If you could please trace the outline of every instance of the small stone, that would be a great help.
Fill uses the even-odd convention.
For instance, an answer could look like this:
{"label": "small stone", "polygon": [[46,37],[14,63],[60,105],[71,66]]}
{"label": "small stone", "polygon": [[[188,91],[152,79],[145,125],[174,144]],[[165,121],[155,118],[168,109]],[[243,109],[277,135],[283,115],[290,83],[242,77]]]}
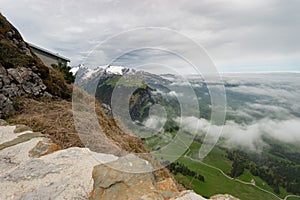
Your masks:
{"label": "small stone", "polygon": [[62,148],[54,143],[50,142],[39,141],[37,145],[32,149],[29,152],[29,156],[32,157],[40,157],[54,152],[62,149]]}
{"label": "small stone", "polygon": [[27,131],[31,131],[33,130],[29,127],[25,125],[16,125],[16,127],[14,131],[14,133],[19,133]]}
{"label": "small stone", "polygon": [[0,118],[4,118],[15,113],[15,111],[12,101],[8,98],[2,94],[0,94]]}
{"label": "small stone", "polygon": [[0,75],[7,75],[7,71],[6,70],[1,64],[0,62]]}
{"label": "small stone", "polygon": [[167,179],[160,181],[156,183],[156,188],[161,191],[161,192],[165,198],[169,198],[176,195],[179,192],[176,185],[172,179],[173,178],[167,178]]}
{"label": "small stone", "polygon": [[8,74],[10,74],[13,78],[15,80],[19,83],[22,83],[23,81],[22,77],[21,77],[18,69],[14,68],[11,68],[7,70]]}
{"label": "small stone", "polygon": [[12,38],[13,34],[11,31],[8,31],[6,34],[6,35],[8,38]]}
{"label": "small stone", "polygon": [[8,124],[5,120],[1,119],[0,120],[0,126],[7,126]]}

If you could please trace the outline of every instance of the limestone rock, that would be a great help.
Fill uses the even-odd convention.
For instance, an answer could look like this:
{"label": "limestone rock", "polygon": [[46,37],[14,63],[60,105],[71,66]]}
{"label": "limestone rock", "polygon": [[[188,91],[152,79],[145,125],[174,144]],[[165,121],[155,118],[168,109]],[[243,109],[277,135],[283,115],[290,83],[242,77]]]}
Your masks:
{"label": "limestone rock", "polygon": [[176,196],[178,194],[178,190],[176,185],[172,179],[173,178],[167,178],[167,179],[157,182],[156,183],[156,188],[162,193],[164,197],[170,198]]}
{"label": "limestone rock", "polygon": [[14,129],[14,133],[19,133],[27,131],[32,131],[32,129],[25,125],[19,124],[21,125],[16,125],[16,128]]}
{"label": "limestone rock", "polygon": [[189,190],[185,191],[184,191],[180,193],[177,197],[169,199],[172,200],[207,200],[201,196],[197,194],[193,191]]}
{"label": "limestone rock", "polygon": [[8,22],[6,18],[0,13],[0,27],[1,25],[0,34],[0,86],[0,118],[5,118],[16,113],[13,104],[17,100],[14,100],[25,95],[38,97],[43,96],[46,90],[53,95],[59,96],[63,98],[69,98],[71,90],[62,79],[64,77],[52,74],[51,69],[44,65],[40,59],[32,52],[28,44],[24,40],[16,28]]}
{"label": "limestone rock", "polygon": [[6,116],[11,115],[15,113],[15,111],[12,101],[8,98],[2,94],[0,94],[0,118],[2,118]]}
{"label": "limestone rock", "polygon": [[46,88],[41,78],[37,74],[33,73],[31,69],[23,67],[12,68],[6,69],[0,64],[0,93],[1,91],[0,98],[0,117],[2,118],[14,114],[15,110],[13,104],[13,99],[21,96],[25,94],[30,94],[34,96],[40,96],[44,95]]}
{"label": "limestone rock", "polygon": [[157,182],[154,176],[152,165],[149,162],[131,154],[122,157],[118,157],[110,154],[105,154],[93,152],[86,148],[79,148],[75,147],[62,150],[41,134],[30,131],[28,127],[19,125],[16,132],[16,126],[0,126],[0,189],[1,187],[0,199],[15,199],[19,200],[44,199],[75,199],[112,200],[136,200],[138,199],[145,200],[190,199],[201,200],[205,199],[191,191],[183,193],[178,196],[178,192],[176,186],[171,178]]}
{"label": "limestone rock", "polygon": [[239,199],[232,196],[228,194],[221,194],[213,196],[209,199],[214,200],[239,200]]}
{"label": "limestone rock", "polygon": [[0,120],[0,126],[7,126],[8,124],[5,120],[1,119]]}
{"label": "limestone rock", "polygon": [[[135,173],[134,171],[136,167],[142,166],[146,166],[145,161],[137,157],[132,155],[128,155],[113,162],[108,165],[103,164],[94,167],[93,173],[94,185],[94,189],[91,194],[91,199],[96,200],[108,200],[112,199],[117,200],[126,200],[145,199],[162,200],[164,199],[162,195],[155,186],[154,176],[152,172],[144,173]],[[121,166],[126,172],[119,170],[114,167]],[[125,161],[128,161],[128,166],[126,166]]]}
{"label": "limestone rock", "polygon": [[39,141],[35,147],[29,151],[29,156],[32,157],[38,157],[46,155],[62,149],[61,147],[51,142]]}
{"label": "limestone rock", "polygon": [[[41,137],[33,137],[25,142],[17,138],[27,138],[29,134],[34,135],[32,131],[27,131],[19,133],[14,133],[16,126],[0,126],[0,146],[4,144],[11,144],[0,150],[0,186],[1,188],[0,199],[84,199],[88,199],[89,194],[93,187],[92,172],[94,166],[101,163],[110,162],[117,159],[117,156],[96,153],[84,148],[71,148],[54,152],[38,158],[31,158],[28,153],[38,146],[42,146],[41,150],[46,150],[50,148],[44,148],[44,144],[49,144],[49,139]],[[17,140],[19,142],[11,142]]]}

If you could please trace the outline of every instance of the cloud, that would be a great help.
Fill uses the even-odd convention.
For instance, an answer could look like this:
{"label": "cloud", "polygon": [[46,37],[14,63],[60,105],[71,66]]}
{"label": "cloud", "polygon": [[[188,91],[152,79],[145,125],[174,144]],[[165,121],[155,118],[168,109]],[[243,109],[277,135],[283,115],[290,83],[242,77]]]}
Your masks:
{"label": "cloud", "polygon": [[166,121],[166,118],[165,117],[161,117],[152,115],[152,116],[147,118],[143,123],[145,126],[154,130],[161,131]]}
{"label": "cloud", "polygon": [[[223,141],[223,145],[230,147],[245,147],[251,150],[256,151],[260,151],[263,146],[267,145],[263,140],[263,136],[268,136],[278,140],[287,143],[300,144],[300,135],[298,130],[300,129],[300,119],[277,120],[271,119],[264,119],[248,125],[241,124],[231,121],[226,121],[225,125],[224,125],[221,137],[225,139],[225,144]],[[214,128],[212,127],[216,125],[211,125],[210,122],[204,119],[200,119],[193,117],[185,117],[181,118],[177,118],[175,121],[178,123],[181,122],[182,126],[181,128],[185,131],[191,131],[195,129],[198,124],[198,131],[200,136],[206,134],[209,128]]]}
{"label": "cloud", "polygon": [[[290,0],[286,1],[274,0],[243,2],[237,0],[223,1],[219,0],[183,1],[174,2],[170,0],[164,1],[119,1],[103,0],[72,1],[60,0],[55,3],[37,0],[14,0],[10,1],[0,0],[1,12],[19,29],[26,40],[71,58],[73,66],[79,64],[87,56],[86,52],[94,48],[96,44],[119,32],[139,27],[168,27],[188,36],[206,48],[220,69],[224,67],[247,66],[279,66],[294,65],[300,61],[300,53],[298,36],[300,32],[300,18],[298,10],[300,2],[296,0]],[[178,48],[187,49],[190,48],[180,41],[169,39],[170,45],[178,45]],[[127,38],[128,44],[142,42],[133,37]],[[112,48],[117,49],[119,43],[115,43]],[[161,40],[161,38],[155,38],[148,36],[152,39]],[[172,61],[167,61],[172,65]]]}
{"label": "cloud", "polygon": [[176,97],[182,97],[183,95],[183,93],[178,93],[174,91],[170,91],[168,94],[169,96]]}

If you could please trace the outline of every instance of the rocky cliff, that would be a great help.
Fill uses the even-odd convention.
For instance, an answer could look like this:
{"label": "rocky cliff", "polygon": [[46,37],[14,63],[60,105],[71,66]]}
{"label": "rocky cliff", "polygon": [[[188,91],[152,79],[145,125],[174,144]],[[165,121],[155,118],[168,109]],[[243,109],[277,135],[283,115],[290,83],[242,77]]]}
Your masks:
{"label": "rocky cliff", "polygon": [[23,39],[17,29],[11,25],[0,12],[0,119],[15,113],[14,99],[27,95],[34,97],[40,97],[46,95],[54,95],[69,99],[71,90],[69,89],[62,76],[53,69],[51,69],[44,65],[32,51],[27,43]]}

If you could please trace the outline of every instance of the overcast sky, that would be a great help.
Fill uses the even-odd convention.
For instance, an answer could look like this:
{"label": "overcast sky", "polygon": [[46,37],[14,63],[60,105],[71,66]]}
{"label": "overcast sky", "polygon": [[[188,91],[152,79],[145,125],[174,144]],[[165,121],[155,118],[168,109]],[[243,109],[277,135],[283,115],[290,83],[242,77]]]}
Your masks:
{"label": "overcast sky", "polygon": [[[88,52],[100,42],[115,34],[138,27],[166,27],[179,32],[191,38],[204,47],[217,66],[220,71],[300,71],[300,0],[249,0],[245,1],[237,0],[202,0],[186,1],[162,0],[158,1],[152,0],[145,1],[133,0],[120,1],[106,0],[87,0],[83,1],[59,0],[50,1],[38,0],[0,0],[0,8],[2,13],[18,28],[25,40],[32,43],[68,57],[72,60],[71,65],[77,65],[82,63]],[[114,49],[119,49],[116,41]],[[130,42],[139,42],[139,40],[133,40]],[[168,45],[173,45],[174,40]],[[151,38],[155,41],[159,38]]]}

